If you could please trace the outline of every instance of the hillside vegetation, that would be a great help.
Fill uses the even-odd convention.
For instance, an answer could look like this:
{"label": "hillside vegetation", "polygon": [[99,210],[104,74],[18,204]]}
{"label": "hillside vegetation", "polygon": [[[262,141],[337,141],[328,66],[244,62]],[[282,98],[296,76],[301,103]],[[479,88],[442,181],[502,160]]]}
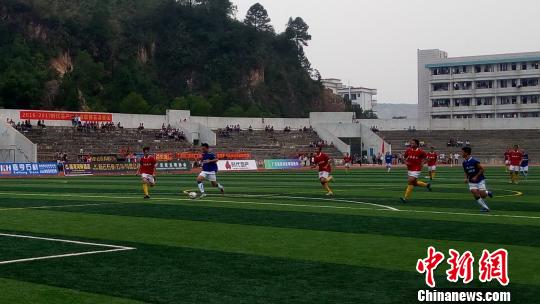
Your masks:
{"label": "hillside vegetation", "polygon": [[303,52],[311,38],[308,25],[300,18],[291,18],[285,32],[276,34],[264,9],[259,3],[251,8],[244,21],[234,20],[235,7],[227,0],[0,0],[0,107],[163,114],[166,109],[190,109],[194,115],[239,116],[304,116],[315,110],[345,110],[344,102],[325,92],[320,83],[320,75],[313,69]]}

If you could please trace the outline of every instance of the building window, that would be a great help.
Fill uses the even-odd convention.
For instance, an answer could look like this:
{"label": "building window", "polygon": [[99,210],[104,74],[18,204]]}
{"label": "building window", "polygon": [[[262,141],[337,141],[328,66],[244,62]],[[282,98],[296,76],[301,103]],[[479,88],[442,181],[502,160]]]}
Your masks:
{"label": "building window", "polygon": [[518,86],[517,82],[518,83],[516,79],[512,79],[514,80],[511,80],[511,83],[512,87],[517,87]]}
{"label": "building window", "polygon": [[508,71],[508,64],[504,63],[502,65],[501,63],[499,67],[500,71]]}
{"label": "building window", "polygon": [[476,104],[477,106],[488,105],[492,105],[493,103],[493,98],[491,97],[484,97],[482,98],[476,98]]}
{"label": "building window", "polygon": [[351,94],[351,100],[356,100],[357,98],[357,94]]}
{"label": "building window", "polygon": [[538,86],[539,82],[539,79],[537,78],[530,78],[528,79],[521,79],[520,82],[520,87],[525,87]]}
{"label": "building window", "polygon": [[513,71],[517,70],[517,64],[516,63],[512,63],[511,67]]}
{"label": "building window", "polygon": [[478,65],[477,65],[473,68],[475,68],[475,73],[481,73],[482,71],[482,66]]}
{"label": "building window", "polygon": [[524,104],[528,104],[529,99],[528,96],[521,96],[521,103]]}
{"label": "building window", "polygon": [[499,87],[502,88],[507,88],[508,86],[508,81],[506,80],[499,80]]}
{"label": "building window", "polygon": [[450,117],[450,115],[432,115],[432,118],[435,119],[449,119]]}
{"label": "building window", "polygon": [[483,71],[487,73],[488,72],[492,72],[493,70],[493,66],[491,65],[486,65],[485,64],[484,69]]}
{"label": "building window", "polygon": [[433,100],[432,101],[432,106],[435,107],[449,107],[450,105],[450,99],[435,99]]}
{"label": "building window", "polygon": [[491,89],[493,86],[493,81],[489,80],[490,81],[485,80],[487,81],[477,81],[475,84],[476,89]]}
{"label": "building window", "polygon": [[437,83],[433,84],[433,91],[448,91],[449,89],[449,83]]}
{"label": "building window", "polygon": [[501,105],[507,105],[512,103],[512,98],[509,96],[501,96],[503,97],[499,97],[498,104]]}
{"label": "building window", "polygon": [[522,63],[521,66],[521,70],[527,70],[527,63]]}
{"label": "building window", "polygon": [[432,75],[446,75],[450,74],[450,68],[446,67],[442,67],[444,68],[436,68],[432,69]]}
{"label": "building window", "polygon": [[458,107],[465,106],[470,106],[471,102],[470,98],[460,98],[458,99],[454,99],[454,106]]}
{"label": "building window", "polygon": [[534,62],[532,66],[533,66],[534,69],[540,69],[540,63],[538,62]]}
{"label": "building window", "polygon": [[497,116],[499,118],[517,118],[519,117],[518,113],[498,113]]}

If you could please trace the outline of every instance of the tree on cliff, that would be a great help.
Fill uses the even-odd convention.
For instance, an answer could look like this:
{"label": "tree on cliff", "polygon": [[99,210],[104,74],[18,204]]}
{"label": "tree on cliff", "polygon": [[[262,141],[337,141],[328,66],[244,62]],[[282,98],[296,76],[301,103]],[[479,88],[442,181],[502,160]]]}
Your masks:
{"label": "tree on cliff", "polygon": [[249,26],[253,27],[259,31],[264,32],[274,32],[274,27],[270,24],[271,20],[268,15],[268,13],[264,7],[259,3],[257,3],[250,7],[245,18],[244,23]]}

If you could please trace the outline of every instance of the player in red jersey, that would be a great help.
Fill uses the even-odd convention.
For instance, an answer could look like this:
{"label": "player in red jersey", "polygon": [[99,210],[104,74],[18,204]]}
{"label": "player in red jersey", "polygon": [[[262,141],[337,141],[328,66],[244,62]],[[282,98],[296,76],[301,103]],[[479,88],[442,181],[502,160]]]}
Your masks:
{"label": "player in red jersey", "polygon": [[406,150],[404,156],[408,170],[408,185],[405,192],[404,196],[400,199],[402,203],[407,203],[415,187],[426,187],[430,191],[432,191],[430,183],[426,183],[422,181],[418,180],[422,172],[422,168],[426,161],[427,154],[419,147],[419,139],[412,139],[410,142],[410,148]]}
{"label": "player in red jersey", "polygon": [[437,163],[439,155],[436,153],[434,147],[430,147],[430,151],[426,155],[427,167],[428,165],[429,179],[431,180],[435,179],[437,166]]}
{"label": "player in red jersey", "polygon": [[520,150],[518,145],[515,145],[513,149],[509,152],[510,172],[510,183],[514,184],[518,184],[520,168],[522,160],[523,160],[523,152]]}
{"label": "player in red jersey", "polygon": [[352,165],[353,161],[353,160],[349,153],[346,153],[343,159],[345,168],[346,168],[346,172],[348,173]]}
{"label": "player in red jersey", "polygon": [[330,159],[328,155],[322,152],[322,147],[317,147],[316,153],[314,157],[314,161],[312,167],[315,168],[318,166],[319,174],[319,179],[323,187],[327,192],[326,196],[333,196],[334,194],[332,190],[329,185],[329,184],[334,178],[330,175],[332,170],[330,162]]}
{"label": "player in red jersey", "polygon": [[136,175],[140,175],[142,179],[142,184],[144,195],[144,199],[150,199],[149,192],[149,187],[155,187],[156,165],[156,161],[155,157],[149,154],[150,148],[146,146],[143,150],[143,156],[140,161],[140,166]]}
{"label": "player in red jersey", "polygon": [[510,162],[510,156],[511,148],[512,147],[508,146],[504,154],[504,159],[506,172],[509,172]]}

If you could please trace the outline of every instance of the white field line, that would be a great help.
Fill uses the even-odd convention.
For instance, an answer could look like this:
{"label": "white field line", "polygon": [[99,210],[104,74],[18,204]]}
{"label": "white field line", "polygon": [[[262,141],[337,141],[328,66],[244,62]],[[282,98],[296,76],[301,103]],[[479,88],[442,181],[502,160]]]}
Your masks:
{"label": "white field line", "polygon": [[[489,214],[457,212],[422,210],[418,210],[398,209],[390,206],[378,205],[380,206],[384,206],[384,208],[368,208],[341,206],[323,205],[290,204],[286,203],[256,202],[243,201],[243,202],[224,200],[204,199],[203,202],[225,203],[229,204],[246,205],[273,206],[295,207],[319,209],[335,209],[358,210],[365,210],[386,211],[408,213],[419,213],[445,215],[461,215],[468,216],[491,217],[512,218],[535,219],[540,219],[540,216],[511,215],[507,214]],[[70,197],[93,198],[118,199],[137,199],[137,197],[121,196],[105,196],[91,195],[87,196],[77,195],[63,194],[59,196]],[[30,194],[14,193],[10,193],[2,192],[1,194],[28,196],[56,197],[60,195],[43,194],[35,193]],[[155,201],[169,201],[173,202],[178,201],[197,201],[188,198],[184,199],[180,198],[151,198]],[[83,206],[125,204],[132,204],[129,202],[125,202],[121,203],[112,203],[94,204],[80,205]],[[36,209],[36,207],[30,207],[26,208],[22,208],[0,209],[0,211],[18,210],[25,209]],[[322,200],[340,202],[333,199],[326,199],[295,197],[301,199]],[[245,196],[255,198],[258,196],[252,195],[247,195]],[[56,208],[69,207],[67,206],[53,206]],[[43,206],[39,209],[47,209],[49,206]],[[365,203],[350,201],[359,204],[363,204]],[[280,198],[280,196],[271,196],[275,198]],[[241,197],[239,194],[234,197]]]}
{"label": "white field line", "polygon": [[11,234],[6,234],[0,233],[0,236],[18,238],[40,240],[54,242],[66,243],[82,245],[100,247],[111,248],[105,250],[89,251],[79,252],[57,255],[44,256],[21,259],[10,260],[4,261],[0,261],[0,265],[19,263],[35,261],[42,260],[62,258],[69,257],[90,255],[108,253],[124,251],[134,250],[137,248],[97,243],[85,242],[71,240],[52,238],[48,238],[29,236],[25,235]]}

